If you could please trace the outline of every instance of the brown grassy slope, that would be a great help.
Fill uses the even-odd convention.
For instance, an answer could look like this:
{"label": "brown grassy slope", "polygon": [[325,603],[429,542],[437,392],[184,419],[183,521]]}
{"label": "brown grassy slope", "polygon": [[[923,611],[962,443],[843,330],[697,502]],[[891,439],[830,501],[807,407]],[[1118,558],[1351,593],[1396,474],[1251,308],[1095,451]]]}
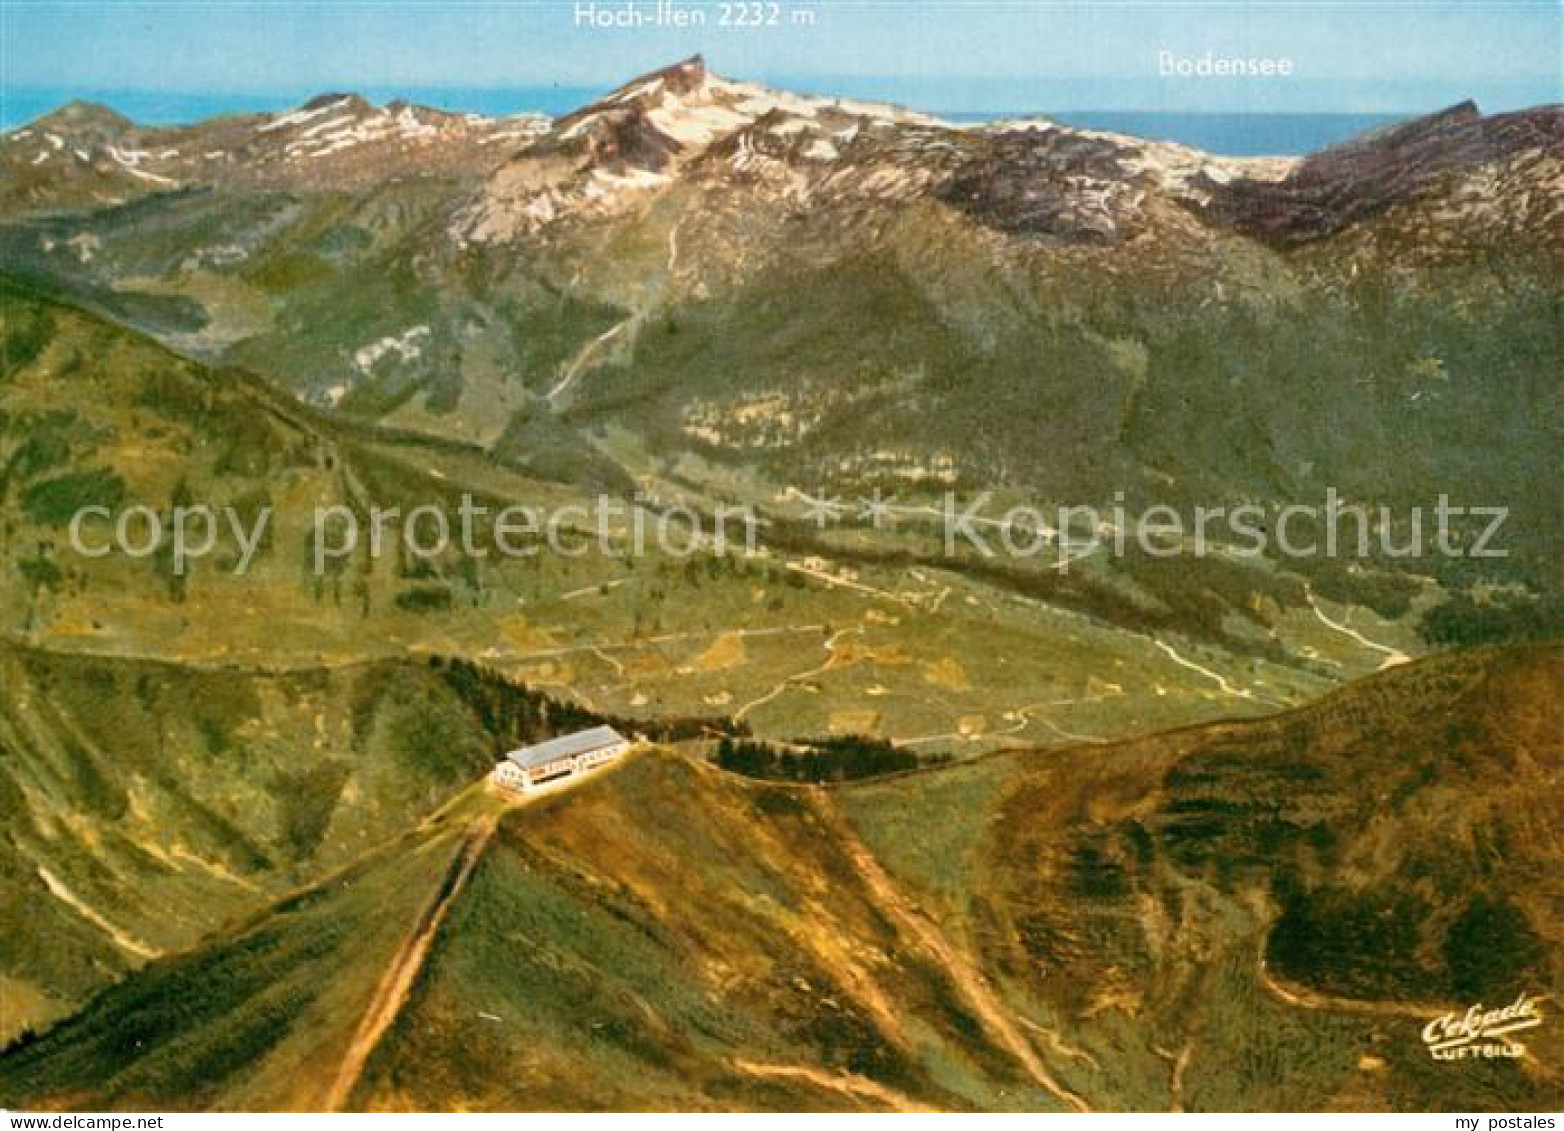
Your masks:
{"label": "brown grassy slope", "polygon": [[[1517,1106],[1560,1099],[1558,1025],[1537,1031],[1534,1056],[1517,1063],[1437,1066],[1423,1049],[1418,1032],[1433,1010],[1477,1001],[1505,1005],[1522,991],[1558,994],[1564,974],[1564,885],[1559,878],[1564,720],[1555,696],[1564,672],[1564,650],[1538,647],[1442,656],[1355,684],[1309,707],[1267,720],[1191,729],[1110,747],[1010,760],[956,771],[974,805],[965,813],[950,780],[928,774],[861,791],[847,803],[867,839],[902,881],[934,902],[965,933],[1016,1009],[1067,1031],[1103,1071],[1080,1086],[1119,1105],[1230,1107],[1369,1105],[1394,1107]],[[960,850],[956,859],[924,852],[908,812],[927,816],[930,793],[955,810],[947,825],[929,835]]]}
{"label": "brown grassy slope", "polygon": [[[828,790],[747,782],[664,752],[651,751],[582,786],[505,814],[423,952],[409,990],[369,1053],[346,1106],[379,1109],[1061,1107],[1077,1102],[1096,1108],[1510,1110],[1558,1104],[1559,1025],[1553,1017],[1527,1036],[1527,1059],[1453,1066],[1432,1061],[1418,1036],[1428,1009],[1561,991],[1557,820],[1563,730],[1552,693],[1564,671],[1564,650],[1552,646],[1450,655],[1397,669],[1276,719],[1192,729],[1114,746],[998,758],[866,787]],[[341,947],[363,929],[406,941],[445,876],[463,815],[454,813],[413,840],[446,845],[419,879],[395,853],[373,861],[351,885],[322,892],[308,918],[287,906],[252,931],[136,976],[33,1045],[0,1058],[0,1098],[86,1107],[140,1100],[153,1106],[311,1106],[327,1091],[401,946],[380,945],[354,959]],[[277,961],[295,990],[280,1000],[252,977]],[[335,1029],[316,1022],[318,993],[333,994]],[[167,1038],[148,1048],[111,1035],[150,1031]],[[211,1056],[228,1065],[223,1076],[193,1072]]]}
{"label": "brown grassy slope", "polygon": [[909,933],[855,864],[835,814],[817,791],[749,783],[661,753],[629,763],[607,779],[522,812],[505,823],[432,957],[427,978],[369,1066],[354,1105],[374,1108],[675,1108],[1060,1106],[1066,1102],[1014,1055],[938,954]]}
{"label": "brown grassy slope", "polygon": [[507,737],[490,728],[475,703],[426,662],[381,662],[278,673],[232,668],[203,670],[149,661],[127,661],[0,646],[0,917],[0,1042],[79,1009],[90,995],[153,957],[189,949],[227,923],[263,910],[290,889],[358,859],[480,775]]}
{"label": "brown grassy slope", "polygon": [[267,913],[214,936],[199,950],[154,962],[99,996],[83,1011],[34,1043],[13,1047],[0,1062],[0,1092],[6,1105],[48,1109],[129,1110],[265,1110],[318,1107],[383,969],[397,956],[427,894],[441,882],[462,842],[453,825],[376,854],[319,885],[281,901]]}

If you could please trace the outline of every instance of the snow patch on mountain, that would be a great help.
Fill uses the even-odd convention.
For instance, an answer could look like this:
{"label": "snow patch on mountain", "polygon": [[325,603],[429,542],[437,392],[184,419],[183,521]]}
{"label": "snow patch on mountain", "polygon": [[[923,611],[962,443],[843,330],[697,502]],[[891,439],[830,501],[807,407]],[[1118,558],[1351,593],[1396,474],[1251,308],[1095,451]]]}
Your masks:
{"label": "snow patch on mountain", "polygon": [[341,107],[352,103],[353,97],[349,95],[343,95],[324,102],[318,101],[282,115],[260,126],[258,133],[269,133],[302,125]]}
{"label": "snow patch on mountain", "polygon": [[399,334],[388,336],[360,348],[353,355],[354,364],[362,373],[369,374],[382,359],[394,355],[402,362],[415,361],[422,353],[422,342],[431,334],[428,325],[418,325],[408,328]]}

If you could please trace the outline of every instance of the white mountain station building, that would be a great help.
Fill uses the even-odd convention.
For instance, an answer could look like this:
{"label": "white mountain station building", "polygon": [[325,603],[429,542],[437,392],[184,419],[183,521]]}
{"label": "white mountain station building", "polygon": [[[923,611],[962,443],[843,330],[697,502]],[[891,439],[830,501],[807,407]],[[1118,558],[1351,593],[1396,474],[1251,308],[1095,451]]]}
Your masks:
{"label": "white mountain station building", "polygon": [[618,758],[630,748],[630,741],[609,726],[603,725],[519,748],[508,753],[491,773],[495,783],[510,790],[529,791],[587,772]]}

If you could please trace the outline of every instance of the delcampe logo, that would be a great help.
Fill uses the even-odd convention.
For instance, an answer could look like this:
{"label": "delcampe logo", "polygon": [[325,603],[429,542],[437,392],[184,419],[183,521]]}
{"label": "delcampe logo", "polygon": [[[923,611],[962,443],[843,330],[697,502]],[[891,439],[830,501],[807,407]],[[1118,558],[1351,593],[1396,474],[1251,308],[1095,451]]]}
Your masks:
{"label": "delcampe logo", "polygon": [[1538,1027],[1544,1019],[1538,1007],[1541,998],[1522,993],[1510,1005],[1486,1011],[1481,1003],[1472,1005],[1463,1013],[1447,1013],[1429,1022],[1423,1029],[1422,1038],[1435,1060],[1454,1061],[1467,1059],[1518,1058],[1526,1054],[1526,1046],[1510,1038],[1510,1034]]}

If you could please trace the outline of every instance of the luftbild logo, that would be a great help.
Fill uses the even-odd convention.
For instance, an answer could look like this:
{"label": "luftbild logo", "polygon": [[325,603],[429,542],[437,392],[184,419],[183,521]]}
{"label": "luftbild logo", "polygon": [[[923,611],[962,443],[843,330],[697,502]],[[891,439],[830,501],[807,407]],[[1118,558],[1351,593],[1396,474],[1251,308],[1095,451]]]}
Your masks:
{"label": "luftbild logo", "polygon": [[1486,1010],[1481,1003],[1473,1005],[1463,1013],[1447,1013],[1429,1022],[1423,1029],[1422,1038],[1434,1059],[1448,1061],[1471,1059],[1520,1058],[1526,1054],[1526,1046],[1511,1038],[1510,1034],[1540,1026],[1544,1019],[1538,1007],[1540,999],[1523,993],[1512,1003],[1502,1008]]}

